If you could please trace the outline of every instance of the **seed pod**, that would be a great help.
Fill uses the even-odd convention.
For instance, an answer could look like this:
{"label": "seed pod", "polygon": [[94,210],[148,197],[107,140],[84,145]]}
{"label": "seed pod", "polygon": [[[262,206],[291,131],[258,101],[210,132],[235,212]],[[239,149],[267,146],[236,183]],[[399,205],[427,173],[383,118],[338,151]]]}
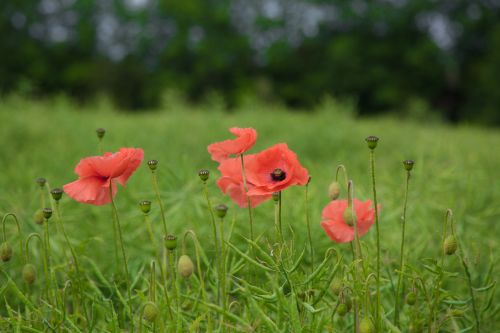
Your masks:
{"label": "seed pod", "polygon": [[165,245],[168,250],[172,251],[176,249],[177,245],[177,237],[173,235],[168,235],[164,237],[165,241]]}
{"label": "seed pod", "polygon": [[369,317],[365,317],[361,320],[359,328],[360,329],[360,333],[373,333],[375,330],[372,322]]}
{"label": "seed pod", "polygon": [[345,222],[347,225],[352,226],[354,225],[354,218],[353,214],[352,209],[351,207],[347,207],[344,211],[343,214],[343,218]]}
{"label": "seed pod", "polygon": [[46,183],[46,179],[42,177],[40,177],[36,179],[37,184],[42,188],[44,187]]}
{"label": "seed pod", "polygon": [[209,170],[205,169],[200,169],[202,170],[199,170],[198,174],[200,178],[203,182],[206,182],[208,179],[210,174]]}
{"label": "seed pod", "polygon": [[346,315],[348,311],[347,308],[346,304],[342,303],[340,303],[337,308],[337,314],[342,317]]}
{"label": "seed pod", "polygon": [[377,146],[379,139],[378,137],[374,136],[368,136],[365,140],[367,143],[369,149],[374,150]]}
{"label": "seed pod", "polygon": [[62,198],[63,190],[59,188],[55,188],[50,191],[50,192],[52,196],[55,201],[59,201]]}
{"label": "seed pod", "polygon": [[3,242],[0,247],[0,257],[3,262],[7,262],[11,260],[13,252],[12,248],[9,243],[5,242]]}
{"label": "seed pod", "polygon": [[44,220],[44,215],[42,210],[38,210],[34,213],[33,218],[34,222],[37,224],[41,225],[43,224],[45,219]]}
{"label": "seed pod", "polygon": [[443,246],[444,253],[447,255],[452,255],[456,252],[457,248],[457,241],[455,237],[456,236],[450,235],[445,239]]}
{"label": "seed pod", "polygon": [[405,299],[406,303],[407,304],[411,306],[415,305],[416,301],[416,294],[413,292],[409,292],[406,297]]}
{"label": "seed pod", "polygon": [[153,159],[154,160],[149,160],[147,163],[148,167],[153,171],[157,169],[158,161]]}
{"label": "seed pod", "polygon": [[331,200],[335,200],[339,198],[341,187],[340,189],[340,185],[336,180],[329,185],[328,192],[329,196]]}
{"label": "seed pod", "polygon": [[404,161],[403,162],[403,163],[405,170],[410,171],[411,171],[414,165],[414,161],[412,160],[406,160]]}
{"label": "seed pod", "polygon": [[103,128],[97,128],[96,131],[97,137],[100,139],[102,139],[104,136],[106,132],[107,131]]}
{"label": "seed pod", "polygon": [[30,285],[34,283],[36,280],[37,275],[35,266],[32,264],[27,264],[23,266],[22,274],[23,280],[28,284]]}
{"label": "seed pod", "polygon": [[178,261],[178,270],[180,275],[184,278],[188,278],[193,274],[194,270],[194,265],[191,259],[188,255],[181,255]]}
{"label": "seed pod", "polygon": [[216,206],[215,206],[214,210],[219,218],[224,218],[226,216],[228,208],[225,204],[220,204]]}
{"label": "seed pod", "polygon": [[151,206],[151,201],[147,200],[144,200],[139,203],[139,205],[141,210],[144,214],[148,214],[150,212]]}
{"label": "seed pod", "polygon": [[48,220],[49,219],[51,218],[52,214],[52,209],[50,208],[45,208],[41,211],[43,212],[43,217]]}
{"label": "seed pod", "polygon": [[154,322],[159,314],[159,310],[155,303],[149,302],[144,305],[143,314],[144,319],[150,322]]}
{"label": "seed pod", "polygon": [[341,279],[339,278],[334,278],[331,284],[330,283],[330,288],[333,294],[337,296],[341,293],[343,287],[343,283]]}

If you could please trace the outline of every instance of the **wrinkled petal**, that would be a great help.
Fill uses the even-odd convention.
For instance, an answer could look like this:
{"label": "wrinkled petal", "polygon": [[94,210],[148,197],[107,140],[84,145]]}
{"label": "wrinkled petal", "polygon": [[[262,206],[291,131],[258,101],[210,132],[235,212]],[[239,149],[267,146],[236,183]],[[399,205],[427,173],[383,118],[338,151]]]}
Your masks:
{"label": "wrinkled petal", "polygon": [[251,148],[255,144],[257,137],[257,132],[252,128],[238,128],[234,127],[229,129],[231,133],[235,135],[237,139],[232,139],[214,143],[208,146],[208,151],[211,155],[211,158],[215,161],[220,162],[226,159],[231,155],[239,155],[245,152]]}
{"label": "wrinkled petal", "polygon": [[[96,177],[89,177],[85,178],[81,178],[63,186],[65,193],[76,201],[96,205],[103,205],[111,202],[109,185],[111,185],[108,179]],[[115,196],[117,191],[116,185],[112,184],[112,195]]]}
{"label": "wrinkled petal", "polygon": [[[229,195],[232,200],[241,208],[248,206],[248,198],[245,192],[244,185],[242,182],[235,181],[228,177],[222,177],[217,180],[217,184],[223,193]],[[260,195],[258,196],[250,196],[250,205],[252,208],[267,200],[271,199],[272,195]]]}
{"label": "wrinkled petal", "polygon": [[132,174],[140,165],[144,157],[144,153],[142,149],[138,148],[121,148],[119,152],[123,154],[128,157],[128,162],[126,168],[119,176],[114,179],[124,187],[129,177],[132,175]]}

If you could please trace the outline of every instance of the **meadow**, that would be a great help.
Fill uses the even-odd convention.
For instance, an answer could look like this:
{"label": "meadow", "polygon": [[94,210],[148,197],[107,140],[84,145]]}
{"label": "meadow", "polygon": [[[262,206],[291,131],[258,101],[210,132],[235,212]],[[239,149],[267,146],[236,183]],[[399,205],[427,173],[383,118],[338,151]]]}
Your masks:
{"label": "meadow", "polygon": [[[378,203],[380,207],[380,233],[382,306],[387,317],[380,331],[409,332],[432,331],[426,325],[427,308],[420,292],[416,308],[403,307],[400,320],[405,328],[400,330],[392,324],[394,303],[393,292],[397,277],[406,174],[401,161],[411,159],[416,161],[410,177],[406,218],[406,242],[408,271],[423,272],[431,286],[434,267],[427,258],[440,258],[442,251],[442,227],[447,208],[452,210],[461,256],[446,256],[442,284],[443,294],[450,295],[439,306],[445,314],[435,320],[444,322],[432,332],[500,332],[500,306],[494,280],[499,275],[498,262],[500,204],[500,187],[497,180],[500,168],[500,131],[493,129],[391,118],[355,118],[347,105],[330,101],[313,113],[291,112],[281,107],[250,104],[230,113],[221,112],[218,103],[197,108],[178,102],[168,104],[165,109],[139,113],[118,112],[105,103],[84,107],[75,106],[63,98],[47,102],[29,102],[17,97],[0,102],[0,167],[0,214],[15,213],[21,223],[24,240],[30,233],[44,233],[44,228],[33,222],[33,215],[40,206],[40,189],[35,180],[44,176],[51,188],[60,187],[76,179],[73,169],[82,157],[100,154],[95,128],[106,128],[102,144],[105,151],[115,151],[122,147],[141,147],[145,153],[144,161],[115,199],[121,222],[130,275],[134,288],[134,315],[137,325],[141,306],[148,298],[151,261],[155,259],[158,249],[152,241],[138,203],[143,200],[152,200],[150,218],[153,237],[159,243],[163,237],[161,218],[147,160],[158,159],[157,175],[169,233],[178,236],[179,248],[186,230],[194,230],[206,256],[200,265],[205,274],[215,266],[211,220],[198,171],[206,168],[211,172],[207,184],[213,206],[224,202],[228,207],[226,227],[236,248],[251,257],[252,253],[243,237],[249,237],[248,211],[238,207],[214,185],[219,173],[207,150],[208,144],[229,138],[228,127],[254,127],[258,133],[257,143],[249,152],[256,152],[276,143],[285,141],[311,175],[306,213],[305,186],[287,188],[282,197],[282,215],[286,241],[293,241],[294,263],[302,252],[306,253],[297,272],[296,281],[307,280],[311,270],[306,219],[310,220],[316,268],[332,246],[348,265],[352,259],[350,246],[332,242],[320,226],[321,210],[329,201],[328,190],[339,164],[343,164],[354,183],[355,196],[363,200],[372,199],[369,151],[364,138],[373,134],[380,138],[375,154]],[[7,238],[14,248],[13,259],[0,264],[2,284],[0,291],[0,331],[37,332],[50,330],[70,332],[92,328],[96,332],[113,332],[131,328],[127,315],[117,310],[116,321],[109,302],[127,298],[123,288],[112,283],[122,264],[115,260],[111,207],[80,204],[63,194],[60,205],[65,228],[78,256],[87,286],[86,301],[93,304],[93,325],[71,314],[74,309],[68,305],[68,317],[49,311],[50,306],[36,297],[43,292],[42,256],[36,241],[32,242],[30,255],[38,270],[38,281],[28,288],[21,277],[23,262],[18,256],[18,237],[14,223],[6,222]],[[237,277],[229,290],[241,289],[228,297],[234,306],[229,315],[214,305],[198,304],[196,270],[190,283],[177,282],[183,303],[182,323],[173,328],[163,319],[144,326],[143,331],[206,331],[207,313],[212,313],[214,331],[265,331],[344,332],[355,330],[352,318],[335,316],[336,298],[327,290],[325,300],[313,306],[306,294],[297,305],[298,313],[273,314],[279,306],[252,295],[275,292],[284,283],[263,272],[238,284]],[[270,200],[253,209],[255,233],[263,249],[274,236],[275,204]],[[57,227],[51,224],[54,270],[62,290],[66,277],[68,249]],[[369,267],[373,267],[376,249],[375,227],[360,239]],[[460,257],[466,261],[475,292],[481,329],[476,328],[466,277]],[[335,263],[333,257],[327,271],[318,273],[318,279],[310,282],[317,295],[329,285],[327,278]],[[228,270],[241,264],[243,271],[256,265],[234,251],[227,258]],[[52,317],[45,324],[32,308],[29,321],[24,309],[31,307],[25,302],[30,302]],[[193,242],[187,241],[187,252],[196,264]],[[284,291],[276,304],[291,302]],[[459,316],[445,315],[454,308],[464,312]],[[161,316],[166,317],[166,305],[159,300]],[[28,295],[29,300],[21,299],[16,290]],[[216,327],[219,314],[225,326]],[[341,197],[347,196],[343,185]],[[192,310],[194,302],[200,311]]]}

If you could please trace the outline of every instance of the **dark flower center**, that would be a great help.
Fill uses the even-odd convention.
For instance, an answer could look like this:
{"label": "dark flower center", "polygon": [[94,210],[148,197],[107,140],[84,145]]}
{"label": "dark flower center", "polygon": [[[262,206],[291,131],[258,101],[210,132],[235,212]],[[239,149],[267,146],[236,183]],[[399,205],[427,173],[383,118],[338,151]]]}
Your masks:
{"label": "dark flower center", "polygon": [[281,181],[285,179],[286,177],[286,172],[285,172],[279,168],[277,168],[270,174],[273,181]]}

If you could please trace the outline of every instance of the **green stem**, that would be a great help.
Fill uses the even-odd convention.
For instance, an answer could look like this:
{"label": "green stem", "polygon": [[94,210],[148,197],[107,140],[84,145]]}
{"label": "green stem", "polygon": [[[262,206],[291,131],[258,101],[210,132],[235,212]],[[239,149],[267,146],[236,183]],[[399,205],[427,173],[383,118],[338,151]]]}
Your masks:
{"label": "green stem", "polygon": [[377,250],[376,273],[376,331],[381,333],[381,318],[380,287],[380,241],[379,220],[378,207],[376,187],[375,170],[375,165],[374,150],[370,148],[370,157],[371,171],[372,185],[374,201],[375,216],[376,230],[376,244]]}
{"label": "green stem", "polygon": [[310,223],[309,212],[308,199],[308,195],[309,181],[306,185],[305,192],[305,207],[306,221],[308,232],[308,237],[310,249],[311,261],[311,271],[314,272],[314,250],[313,246],[311,230]]}
{"label": "green stem", "polygon": [[175,305],[176,308],[177,322],[179,321],[180,311],[179,296],[177,288],[177,277],[174,259],[175,253],[174,255],[174,251],[169,250],[168,252],[169,266],[169,271],[171,272],[172,284],[173,298]]}
{"label": "green stem", "polygon": [[403,210],[402,223],[402,231],[400,253],[400,262],[399,264],[400,270],[398,278],[396,293],[395,306],[394,326],[399,327],[400,305],[402,288],[402,283],[404,272],[404,262],[405,254],[404,256],[405,234],[406,218],[407,206],[408,194],[410,175],[410,171],[407,171],[405,193]]}
{"label": "green stem", "polygon": [[151,242],[156,249],[156,240],[155,240],[151,225],[150,220],[147,214],[144,214],[144,221],[147,226],[149,235]]}
{"label": "green stem", "polygon": [[[207,204],[208,209],[211,217],[213,233],[214,244],[215,258],[216,261],[220,261],[218,244],[217,229],[215,218],[211,202],[209,195],[208,188],[206,181],[204,181],[204,193]],[[217,263],[216,265],[218,272],[217,276],[220,276],[220,272],[219,268],[221,263]],[[220,288],[218,288],[218,293],[217,298],[219,302],[220,299]]]}
{"label": "green stem", "polygon": [[[224,312],[226,312],[227,307],[226,284],[226,274],[225,251],[225,244],[224,223],[224,219],[221,217],[220,224],[221,249],[221,261],[220,259],[221,264],[220,271],[221,273],[220,280],[222,299],[222,307]],[[224,322],[224,317],[221,313],[220,324],[223,332],[225,331]]]}
{"label": "green stem", "polygon": [[[353,327],[354,333],[359,333],[360,318],[359,317],[359,306],[358,304],[356,294],[355,296],[353,292],[353,299],[352,299],[354,310],[354,323]],[[357,264],[353,264],[353,276],[354,282],[353,280],[354,289],[357,290],[358,280],[357,268]],[[350,245],[354,263],[357,259],[357,257],[355,249],[353,242],[350,242]]]}
{"label": "green stem", "polygon": [[168,235],[168,231],[166,221],[164,207],[161,198],[160,193],[157,176],[154,170],[152,170],[152,179],[153,185],[155,192],[156,198],[158,202],[160,208],[162,221],[165,236],[166,235]]}
{"label": "green stem", "polygon": [[129,308],[129,312],[131,323],[132,331],[134,328],[134,324],[132,306],[131,286],[130,283],[128,266],[127,259],[123,242],[122,230],[117,209],[114,201],[112,192],[113,184],[111,181],[110,186],[110,192],[109,192],[111,200],[113,215],[114,219],[116,222],[118,234],[119,243],[121,250],[123,261],[124,262],[125,278],[127,289]]}
{"label": "green stem", "polygon": [[245,193],[247,196],[247,202],[249,218],[250,230],[250,240],[252,241],[254,240],[253,223],[253,219],[251,205],[250,197],[247,195],[248,191],[248,188],[246,178],[244,163],[244,159],[243,154],[240,154],[240,157],[241,165],[243,182]]}

